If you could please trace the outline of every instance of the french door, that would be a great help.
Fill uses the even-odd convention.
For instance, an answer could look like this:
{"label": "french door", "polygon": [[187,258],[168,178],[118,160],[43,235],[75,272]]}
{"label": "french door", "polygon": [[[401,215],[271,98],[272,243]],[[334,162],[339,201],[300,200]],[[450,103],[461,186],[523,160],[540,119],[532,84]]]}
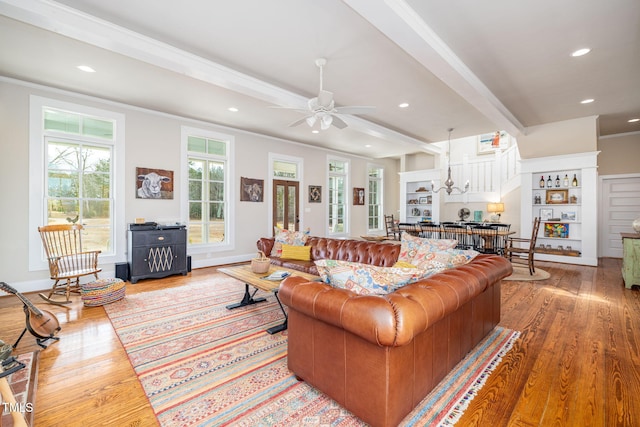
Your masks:
{"label": "french door", "polygon": [[273,180],[273,222],[274,226],[292,231],[299,231],[299,182],[295,181],[277,180]]}

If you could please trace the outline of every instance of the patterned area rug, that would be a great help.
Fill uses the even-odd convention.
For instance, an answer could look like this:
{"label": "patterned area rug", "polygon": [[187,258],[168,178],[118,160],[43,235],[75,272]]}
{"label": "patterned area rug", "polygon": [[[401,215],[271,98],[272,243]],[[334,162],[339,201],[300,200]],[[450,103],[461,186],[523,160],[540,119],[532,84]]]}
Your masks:
{"label": "patterned area rug", "polygon": [[513,273],[509,276],[503,279],[507,281],[530,281],[545,280],[550,278],[550,273],[546,271],[539,268],[535,268],[535,273],[532,275],[530,274],[527,266],[515,265],[513,267]]}
{"label": "patterned area rug", "polygon": [[[161,425],[172,426],[366,426],[363,422],[323,394],[304,382],[299,382],[287,368],[287,332],[269,335],[264,330],[283,321],[283,315],[273,296],[260,292],[255,296],[267,296],[267,302],[231,310],[226,309],[226,305],[240,301],[245,287],[241,282],[221,274],[213,279],[177,288],[131,295],[105,308],[123,344]],[[404,426],[452,425],[518,336],[517,332],[497,328],[494,332],[473,351],[403,422]]]}

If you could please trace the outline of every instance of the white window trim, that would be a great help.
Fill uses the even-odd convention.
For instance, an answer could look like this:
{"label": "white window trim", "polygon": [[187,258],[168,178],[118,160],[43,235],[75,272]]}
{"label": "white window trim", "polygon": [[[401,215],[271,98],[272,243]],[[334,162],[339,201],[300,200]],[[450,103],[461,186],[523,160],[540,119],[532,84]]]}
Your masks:
{"label": "white window trim", "polygon": [[[264,199],[268,202],[269,207],[273,206],[273,181],[276,179],[299,182],[300,195],[299,230],[304,230],[304,202],[303,179],[304,175],[303,164],[303,159],[298,157],[291,156],[270,152],[268,154],[268,175],[270,179],[268,179],[266,192],[268,193]],[[296,163],[297,167],[297,178],[278,178],[274,177],[274,170],[273,165],[275,161],[280,161],[292,163]],[[267,232],[267,236],[273,236],[273,216],[270,207],[268,210]]]}
{"label": "white window trim", "polygon": [[[112,168],[114,185],[112,189],[113,209],[113,254],[100,254],[99,259],[99,264],[122,262],[126,261],[126,255],[125,192],[125,115],[111,111],[34,95],[30,95],[29,127],[29,271],[48,270],[48,264],[44,258],[41,239],[37,230],[39,226],[43,225],[45,208],[46,180],[44,164],[46,156],[44,141],[44,108],[47,107],[115,120],[115,131],[113,143],[113,164]],[[97,139],[102,145],[106,142],[101,139]],[[81,137],[91,141],[92,137]],[[61,136],[67,137],[70,135],[62,133]]]}
{"label": "white window trim", "polygon": [[[383,231],[384,229],[384,218],[383,214],[384,210],[384,193],[385,169],[382,165],[372,163],[368,163],[366,171],[367,187],[366,195],[367,217],[367,225],[368,231],[372,232]],[[379,179],[380,183],[379,189],[380,193],[380,201],[379,224],[379,228],[375,229],[369,229],[368,219],[369,197],[369,171],[372,167],[381,170],[382,170],[382,177]]]}
{"label": "white window trim", "polygon": [[204,129],[186,126],[181,126],[181,139],[180,186],[182,196],[180,201],[181,217],[181,222],[188,225],[189,219],[189,213],[188,200],[189,196],[188,185],[188,136],[198,136],[219,141],[227,142],[226,153],[225,190],[226,201],[225,224],[225,229],[226,243],[215,243],[192,245],[187,244],[187,248],[188,254],[197,254],[228,251],[235,249],[235,224],[232,219],[235,218],[235,176],[234,172],[235,156],[235,137],[231,135]]}
{"label": "white window trim", "polygon": [[[351,218],[350,213],[350,197],[349,193],[350,185],[351,165],[351,161],[347,158],[331,155],[327,155],[325,168],[327,175],[325,187],[327,192],[326,196],[327,204],[327,209],[326,211],[327,215],[325,223],[328,236],[335,237],[349,237],[350,223]],[[346,163],[345,186],[345,207],[344,230],[342,233],[332,233],[327,224],[329,216],[330,203],[329,194],[329,185],[331,173],[329,170],[330,161],[338,161]]]}

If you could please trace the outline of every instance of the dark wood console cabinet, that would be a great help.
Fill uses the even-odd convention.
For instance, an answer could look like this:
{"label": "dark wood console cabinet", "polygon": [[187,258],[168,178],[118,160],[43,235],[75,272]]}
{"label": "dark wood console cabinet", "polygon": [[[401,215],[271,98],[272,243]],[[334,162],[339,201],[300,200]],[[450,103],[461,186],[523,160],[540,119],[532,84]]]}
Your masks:
{"label": "dark wood console cabinet", "polygon": [[130,226],[128,233],[128,257],[130,281],[134,285],[139,279],[150,278],[160,278],[176,274],[187,275],[186,230],[184,226],[179,227],[163,228],[141,229]]}

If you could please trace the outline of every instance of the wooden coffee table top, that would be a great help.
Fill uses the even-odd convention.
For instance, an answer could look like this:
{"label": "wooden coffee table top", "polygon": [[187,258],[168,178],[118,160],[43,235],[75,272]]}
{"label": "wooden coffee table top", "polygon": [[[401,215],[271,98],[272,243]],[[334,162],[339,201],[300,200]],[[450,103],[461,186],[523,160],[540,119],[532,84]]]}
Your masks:
{"label": "wooden coffee table top", "polygon": [[276,271],[286,271],[291,273],[291,276],[300,276],[310,280],[315,280],[319,278],[317,276],[296,270],[272,265],[266,273],[257,274],[252,272],[250,264],[244,264],[230,267],[219,268],[218,271],[237,279],[258,289],[269,292],[274,292],[279,288],[281,281],[274,281],[263,279],[267,276]]}

